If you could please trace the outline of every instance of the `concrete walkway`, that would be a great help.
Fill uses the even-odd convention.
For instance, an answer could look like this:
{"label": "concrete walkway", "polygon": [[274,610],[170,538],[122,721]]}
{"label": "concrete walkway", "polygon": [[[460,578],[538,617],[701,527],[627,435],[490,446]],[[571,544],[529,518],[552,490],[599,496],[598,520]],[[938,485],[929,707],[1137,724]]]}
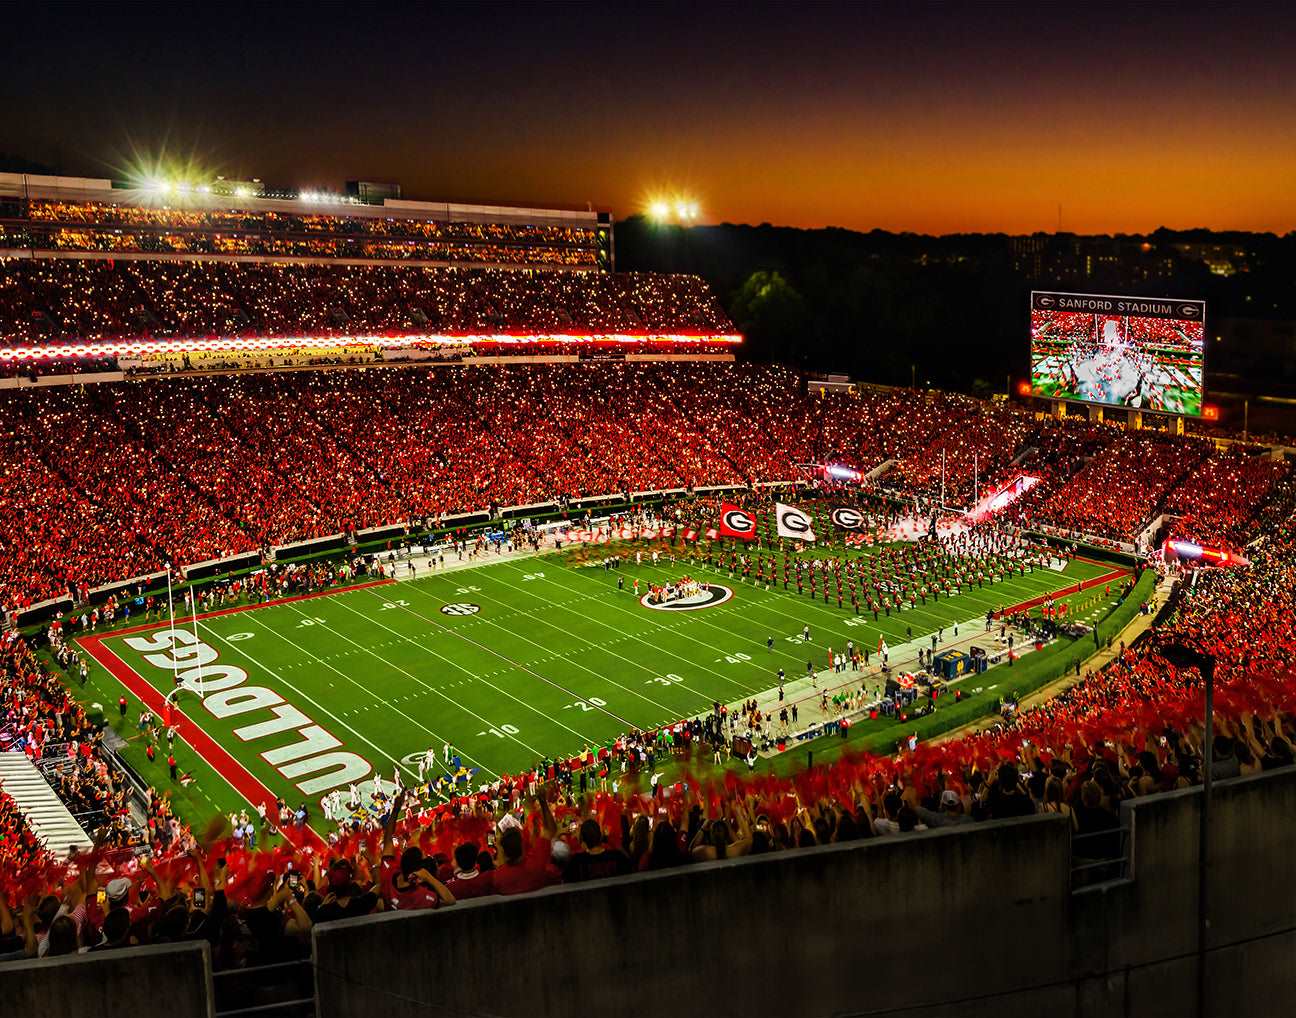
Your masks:
{"label": "concrete walkway", "polygon": [[[1020,703],[1020,709],[1024,711],[1047,702],[1101,669],[1119,656],[1122,641],[1127,647],[1141,634],[1152,628],[1153,622],[1169,595],[1174,578],[1167,578],[1159,582],[1148,602],[1151,610],[1145,614],[1137,614],[1122,631],[1114,636],[1110,647],[1104,647],[1081,662],[1080,676],[1070,672],[1024,697]],[[931,742],[938,743],[977,733],[998,722],[996,718],[982,718],[961,727],[934,737]]]}

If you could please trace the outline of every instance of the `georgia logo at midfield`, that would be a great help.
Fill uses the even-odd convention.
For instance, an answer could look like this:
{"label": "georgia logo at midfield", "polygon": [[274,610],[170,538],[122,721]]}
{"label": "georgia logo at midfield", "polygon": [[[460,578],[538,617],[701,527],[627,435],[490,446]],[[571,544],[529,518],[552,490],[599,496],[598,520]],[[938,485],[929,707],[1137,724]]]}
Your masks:
{"label": "georgia logo at midfield", "polygon": [[855,530],[862,529],[865,525],[865,519],[861,513],[851,507],[840,507],[833,510],[830,514],[831,521],[838,527],[845,530]]}
{"label": "georgia logo at midfield", "polygon": [[639,600],[644,607],[654,610],[669,611],[691,611],[713,607],[724,603],[733,597],[733,590],[720,584],[703,584],[699,592],[690,596],[655,602],[651,601],[652,593],[643,595]]}

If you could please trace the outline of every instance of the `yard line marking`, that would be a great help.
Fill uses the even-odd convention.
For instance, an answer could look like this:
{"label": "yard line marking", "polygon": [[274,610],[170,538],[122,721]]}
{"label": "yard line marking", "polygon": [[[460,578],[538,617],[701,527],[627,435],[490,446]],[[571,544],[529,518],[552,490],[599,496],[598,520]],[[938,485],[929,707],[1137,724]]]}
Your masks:
{"label": "yard line marking", "polygon": [[[705,648],[709,655],[717,652],[715,647],[678,628],[680,623],[672,624],[645,617],[656,613],[648,612],[641,613],[626,605],[622,605],[615,599],[604,601],[591,593],[588,598],[609,605],[634,616],[636,620],[649,622],[659,629],[673,632],[680,637]],[[693,667],[697,667],[739,687],[748,693],[754,692],[752,687],[689,658],[649,642],[642,637],[634,634],[626,634],[626,639],[634,639],[659,652],[667,654]],[[703,623],[733,639],[737,638],[733,632],[713,624],[702,618],[695,618],[688,621]],[[544,580],[565,589],[572,590],[570,585],[551,580],[546,576]],[[800,660],[781,648],[777,648],[775,652],[794,660]],[[754,661],[744,663],[754,665],[762,675],[766,675],[765,669]],[[582,577],[577,574],[578,578],[589,580],[603,588],[599,580],[589,577]],[[623,632],[598,620],[590,619],[616,632]],[[564,564],[559,566],[575,574],[574,570]],[[690,613],[701,617],[702,612]],[[768,688],[767,684],[757,688]],[[512,566],[512,562],[503,564]]]}
{"label": "yard line marking", "polygon": [[[588,620],[613,632],[621,634],[623,639],[633,639],[651,648],[657,653],[664,653],[681,661],[692,667],[699,668],[725,681],[729,682],[750,693],[751,688],[735,679],[716,671],[702,663],[673,652],[667,649],[651,643],[642,637],[617,628],[601,620],[587,616]],[[494,576],[490,576],[489,578],[503,585],[519,591],[533,598],[538,597],[525,589]],[[645,618],[631,609],[625,608],[624,609],[634,615],[637,621],[645,621],[656,624],[660,629],[669,629],[669,626],[654,619]],[[640,664],[613,651],[607,651],[615,656],[634,664],[646,671],[653,672],[654,670],[647,666]],[[686,634],[681,633],[681,635],[706,648],[708,654],[716,653],[716,649]],[[609,604],[614,607],[623,608],[613,601],[604,601],[595,595],[589,595],[582,600],[597,600],[602,604]],[[570,590],[575,589],[568,585],[559,583],[546,577],[540,578],[561,588]],[[590,646],[605,649],[604,645],[576,636]],[[498,564],[513,567],[512,561]],[[714,702],[712,697],[704,697],[708,703]],[[656,704],[669,712],[670,708],[661,704]],[[553,623],[545,622],[552,627],[559,628]],[[542,610],[543,606],[533,611]],[[546,601],[545,606],[552,604]],[[728,636],[734,635],[725,631]],[[487,575],[485,570],[482,575]]]}
{"label": "yard line marking", "polygon": [[[432,689],[424,680],[353,640],[345,634],[324,624],[322,628],[361,648],[367,653],[422,685]],[[527,703],[486,682],[499,692],[520,704],[524,707],[554,723],[589,743],[590,737],[578,732]],[[442,693],[437,694],[488,726],[488,728],[501,731],[497,726],[472,710]],[[339,602],[346,610],[360,616],[370,623],[401,637],[401,634],[366,614]],[[436,652],[415,640],[408,640],[466,674],[472,674],[468,669]],[[536,760],[544,758],[546,754],[536,749],[510,733],[503,732],[506,737],[522,746],[532,753],[536,754]]]}
{"label": "yard line marking", "polygon": [[[548,678],[532,670],[532,668],[524,663],[515,661],[507,656],[500,653],[494,649],[462,635],[457,630],[445,626],[436,619],[424,615],[407,606],[399,606],[406,612],[426,622],[432,623],[448,635],[454,636],[464,641],[485,651],[502,660],[507,662],[515,668],[525,671],[549,685],[562,691],[563,693],[583,702],[587,702],[587,698],[563,686],[562,684]],[[523,704],[533,711],[542,715],[557,724],[578,735],[581,734],[570,728],[557,719],[539,710],[532,705],[513,696],[505,690],[503,690],[487,681],[485,677],[473,673],[461,665],[456,665],[460,671],[469,676],[468,681],[475,679],[482,682],[512,699]],[[605,708],[600,708],[595,705],[590,705],[595,707],[599,712],[607,715],[622,724],[632,728],[639,727],[632,722],[622,717]],[[614,685],[618,685],[627,692],[638,696],[642,699],[664,709],[669,710],[665,705],[660,704],[648,697],[644,696],[617,683],[613,680],[606,681],[612,681]],[[398,633],[401,638],[431,653],[437,653],[418,640]],[[424,592],[411,585],[411,591],[422,593],[442,603],[449,603]],[[510,670],[506,668],[496,673],[486,673],[489,675],[498,674],[502,674]],[[367,616],[363,616],[378,626],[383,624],[378,622]],[[586,667],[586,670],[601,678],[601,676]],[[571,662],[579,667],[585,668],[577,662]],[[588,736],[580,736],[584,738],[588,740]],[[445,661],[450,659],[441,658]],[[388,629],[395,633],[397,631]],[[442,657],[438,653],[437,657]],[[527,639],[525,636],[520,638]],[[383,628],[389,628],[384,625]],[[535,642],[528,640],[527,642]]]}
{"label": "yard line marking", "polygon": [[[274,676],[296,694],[331,717],[355,736],[398,767],[404,766],[401,762],[383,750],[351,727],[337,715],[291,683],[277,671],[258,660],[246,650],[239,647],[239,641],[231,642],[204,624],[201,628],[206,630],[210,635],[247,659],[264,672]],[[248,613],[248,621],[252,624],[257,625],[273,633],[264,623],[257,620],[254,614]],[[410,768],[405,767],[410,774],[416,773]]]}
{"label": "yard line marking", "polygon": [[[958,616],[948,617],[934,614],[920,609],[902,609],[892,616],[883,617],[896,620],[895,625],[899,626],[901,613],[916,613],[937,619],[941,624],[926,631],[917,633],[912,639],[916,639],[935,632],[939,629],[947,629],[955,625],[963,625]],[[848,633],[843,633],[843,624],[841,620],[852,616],[834,613],[831,609],[824,608],[810,599],[806,599],[806,604],[829,616],[834,622],[831,632],[842,634],[844,639],[855,640],[855,635]],[[790,614],[773,605],[758,600],[754,602],[747,602],[802,624],[806,623],[805,619]],[[907,642],[910,638],[905,634],[886,625],[880,619],[870,624],[875,628],[888,635],[894,635],[895,639],[902,642]],[[968,597],[972,602],[993,605],[993,601],[987,602],[981,597],[972,597],[969,592],[964,592],[953,597]],[[1001,581],[1002,586],[1008,587],[1016,593],[1018,589],[1018,581],[1025,577]],[[670,578],[668,573],[660,567],[641,566],[636,568],[647,570],[654,569]],[[1001,606],[1007,608],[1015,608],[1017,604],[1027,602],[1009,602]],[[697,621],[719,629],[707,620],[700,617]],[[1043,594],[1036,601],[1044,601],[1051,594]],[[1067,588],[1052,588],[1055,595],[1059,589],[1063,591]],[[564,565],[569,571],[576,572],[570,568]],[[1028,593],[1031,585],[1027,585]],[[802,603],[799,597],[797,603]],[[719,609],[725,611],[728,609]]]}
{"label": "yard line marking", "polygon": [[[411,607],[402,606],[402,610],[408,612],[425,621],[435,624],[447,632],[488,651],[493,654],[549,684],[574,697],[578,700],[587,701],[588,697],[583,697],[540,674],[521,662],[517,662],[493,649],[461,635],[454,629],[450,629],[435,619],[414,611]],[[670,713],[678,713],[672,708],[622,684],[582,664],[578,661],[573,660],[569,663],[589,673],[602,681],[609,683],[638,698]],[[551,653],[549,649],[518,632],[506,628],[497,623],[491,622],[493,626],[527,642],[543,651]],[[647,665],[632,660],[610,650],[606,652],[615,656],[650,675],[656,678],[656,670]],[[421,588],[415,587],[411,590],[440,604],[451,603]],[[620,717],[605,707],[593,706],[602,713],[606,713],[620,722],[633,728],[639,727],[626,719]],[[684,688],[710,706],[712,702],[712,698],[705,696],[701,692],[685,686]],[[564,631],[566,635],[571,636],[591,647],[600,648],[600,645],[576,635]],[[484,596],[481,591],[476,591],[473,596],[478,596],[485,600],[490,600],[498,604],[502,603],[497,598]],[[559,629],[554,623],[544,622],[552,628]],[[532,611],[542,610],[538,608]],[[533,618],[532,612],[528,612]]]}

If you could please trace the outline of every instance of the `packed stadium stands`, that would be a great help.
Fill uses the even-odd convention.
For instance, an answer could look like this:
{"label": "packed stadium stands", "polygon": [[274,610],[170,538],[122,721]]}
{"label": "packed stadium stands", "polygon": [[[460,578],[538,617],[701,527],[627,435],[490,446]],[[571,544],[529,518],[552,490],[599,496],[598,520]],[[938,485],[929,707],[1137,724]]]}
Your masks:
{"label": "packed stadium stands", "polygon": [[[1180,602],[1154,637],[1042,706],[1013,715],[982,733],[881,758],[858,754],[788,777],[675,787],[670,797],[574,793],[576,774],[627,765],[631,773],[651,771],[654,753],[688,761],[701,755],[701,740],[677,736],[667,751],[651,732],[628,735],[600,756],[543,762],[535,771],[504,777],[471,801],[419,813],[396,806],[387,817],[383,842],[359,835],[297,860],[302,883],[290,886],[282,867],[286,850],[256,854],[241,836],[211,844],[165,818],[149,825],[156,860],[145,868],[125,867],[102,849],[73,874],[44,860],[18,814],[0,798],[4,859],[28,865],[9,869],[0,889],[0,951],[58,956],[95,943],[109,948],[182,936],[211,942],[216,967],[282,961],[305,955],[312,923],[379,910],[451,907],[458,899],[525,893],[545,886],[876,837],[902,837],[934,827],[991,821],[1040,813],[1061,813],[1077,835],[1114,834],[1123,800],[1195,785],[1208,765],[1217,779],[1290,765],[1296,721],[1296,600],[1296,502],[1286,481],[1261,522],[1273,536],[1250,573],[1217,570]],[[12,635],[6,646],[6,724],[18,721],[22,734],[61,724],[71,699]],[[1160,655],[1164,646],[1189,637],[1217,656],[1215,759],[1201,759],[1201,675],[1194,669],[1180,670]],[[504,808],[522,812],[524,821],[506,829],[493,850],[485,840],[494,818]],[[227,940],[229,916],[248,919],[244,941]],[[206,887],[209,904],[196,905],[187,888]],[[255,826],[265,835],[279,822],[273,815]],[[100,887],[107,887],[107,902],[94,902]]]}
{"label": "packed stadium stands", "polygon": [[855,397],[807,395],[794,374],[779,368],[668,362],[278,373],[190,378],[10,392],[0,397],[5,472],[0,481],[0,602],[6,610],[185,563],[204,561],[299,539],[451,514],[605,494],[797,479],[799,464],[840,460],[865,471],[897,457],[879,489],[902,496],[936,497],[944,449],[948,505],[971,505],[974,469],[985,486],[1004,477],[1015,458],[1044,482],[1013,510],[1018,521],[1128,541],[1161,509],[1184,518],[1174,532],[1205,539],[1235,537],[1285,467],[1248,456],[1211,456],[1203,440],[1131,434],[1085,424],[1036,420],[1018,409],[980,404],[966,397],[868,390]]}
{"label": "packed stadium stands", "polygon": [[1020,520],[1029,525],[1047,525],[1114,540],[1130,540],[1151,519],[1172,487],[1184,479],[1201,464],[1208,451],[1207,444],[1151,434],[1127,433],[1093,455],[1079,471],[1059,484],[1045,484],[1031,493],[1020,508]]}
{"label": "packed stadium stands", "polygon": [[[75,670],[51,627],[47,660],[14,628],[0,636],[0,749],[26,753],[98,842],[71,870],[40,843],[16,803],[0,789],[0,960],[185,940],[207,941],[218,971],[304,957],[314,923],[383,910],[451,907],[464,898],[520,894],[547,886],[1045,813],[1064,815],[1077,837],[1114,833],[1121,802],[1196,785],[1205,773],[1250,774],[1292,763],[1296,712],[1296,488],[1286,465],[1248,449],[1219,452],[1211,441],[1037,417],[1023,408],[954,394],[873,388],[819,395],[790,369],[725,362],[583,358],[580,363],[273,371],[248,360],[226,375],[221,351],[156,361],[176,376],[7,389],[0,393],[0,606],[6,613],[179,565],[267,551],[273,545],[372,527],[586,497],[802,480],[809,464],[842,463],[865,474],[893,462],[862,490],[890,512],[972,505],[986,489],[1027,470],[1041,482],[1006,514],[1014,523],[1128,543],[1164,512],[1174,535],[1240,548],[1263,536],[1248,572],[1216,570],[1178,599],[1152,635],[1033,709],[1007,709],[989,730],[876,756],[856,752],[790,777],[691,782],[648,792],[653,768],[668,761],[686,769],[711,756],[700,724],[627,734],[585,757],[545,760],[442,807],[394,805],[380,824],[324,844],[283,801],[225,831],[191,829],[156,788],[132,812],[121,772],[74,688]],[[697,277],[601,272],[595,231],[569,227],[37,200],[0,210],[0,249],[38,249],[71,257],[0,257],[0,333],[6,345],[53,348],[44,370],[86,371],[116,362],[58,357],[61,344],[205,337],[524,336],[513,354],[553,353],[541,336],[727,337],[735,331],[714,293]],[[1217,657],[1215,760],[1202,759],[1202,675],[1170,664],[1166,647],[1188,639]],[[273,565],[260,581],[265,595],[318,591],[366,566]],[[369,364],[364,346],[310,349],[309,356]],[[510,268],[387,264],[426,260],[514,266]],[[1065,335],[1079,317],[1058,313],[1052,325]],[[603,777],[629,774],[622,792],[608,791]],[[1140,336],[1175,347],[1174,334]],[[102,617],[123,619],[110,598]],[[283,834],[270,853],[254,847]]]}
{"label": "packed stadium stands", "polygon": [[344,207],[346,214],[314,213],[213,206],[204,207],[84,200],[79,201],[34,197],[25,202],[0,200],[0,249],[49,251],[64,254],[109,253],[115,254],[232,256],[282,258],[338,258],[391,261],[424,261],[505,265],[530,264],[546,268],[606,268],[600,250],[606,247],[606,231],[590,227],[502,222],[446,221],[403,214],[364,214],[364,210]]}
{"label": "packed stadium stands", "polygon": [[403,267],[378,264],[360,265],[52,259],[0,259],[0,332],[8,345],[111,339],[224,336],[301,337],[340,335],[518,335],[689,334],[732,333],[732,327],[709,289],[696,278],[636,274],[528,272],[519,270]]}

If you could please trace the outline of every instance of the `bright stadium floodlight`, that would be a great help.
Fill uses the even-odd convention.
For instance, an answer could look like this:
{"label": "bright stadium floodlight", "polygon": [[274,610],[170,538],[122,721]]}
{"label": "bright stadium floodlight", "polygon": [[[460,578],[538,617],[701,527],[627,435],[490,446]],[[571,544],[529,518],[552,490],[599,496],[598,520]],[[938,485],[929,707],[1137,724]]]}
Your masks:
{"label": "bright stadium floodlight", "polygon": [[655,199],[650,202],[649,207],[649,214],[652,219],[658,223],[662,223],[668,220],[670,216],[670,205],[664,199]]}

